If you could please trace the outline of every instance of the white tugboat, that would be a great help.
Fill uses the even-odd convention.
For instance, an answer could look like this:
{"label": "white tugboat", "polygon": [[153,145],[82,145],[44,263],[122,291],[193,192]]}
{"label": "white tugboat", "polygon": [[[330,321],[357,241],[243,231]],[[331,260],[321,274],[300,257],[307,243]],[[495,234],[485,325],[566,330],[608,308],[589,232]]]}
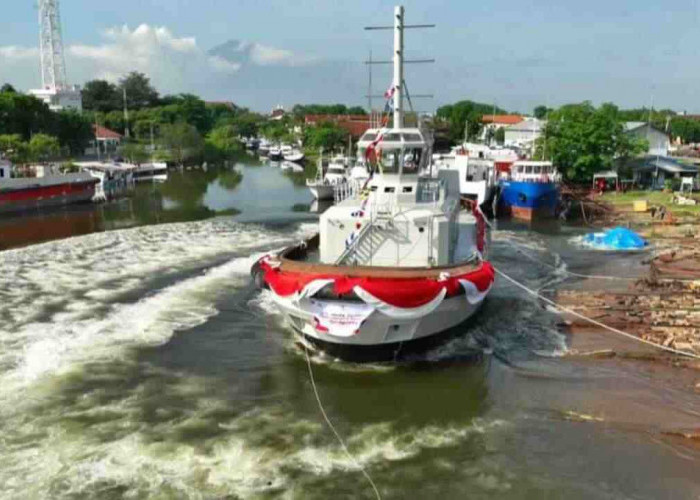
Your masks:
{"label": "white tugboat", "polygon": [[394,359],[415,349],[424,349],[459,331],[456,327],[466,322],[481,306],[494,281],[494,269],[484,258],[484,221],[478,209],[466,211],[461,209],[458,180],[455,171],[440,172],[437,179],[421,178],[418,173],[427,166],[431,154],[432,136],[426,129],[403,127],[403,7],[396,7],[394,30],[394,108],[392,129],[369,129],[357,145],[372,167],[369,178],[362,188],[348,190],[339,202],[321,215],[318,235],[302,243],[261,259],[251,270],[256,283],[269,289],[277,306],[295,332],[304,340],[336,356],[347,359]]}

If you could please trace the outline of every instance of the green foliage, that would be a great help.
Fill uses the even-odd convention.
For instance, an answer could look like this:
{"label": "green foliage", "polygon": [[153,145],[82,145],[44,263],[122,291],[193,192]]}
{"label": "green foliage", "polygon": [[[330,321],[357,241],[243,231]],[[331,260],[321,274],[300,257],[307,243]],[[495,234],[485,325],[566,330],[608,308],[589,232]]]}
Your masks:
{"label": "green foliage", "polygon": [[232,118],[230,122],[233,126],[237,135],[244,137],[253,137],[257,136],[260,127],[262,116],[249,112],[245,112]]}
{"label": "green foliage", "polygon": [[238,135],[236,129],[233,125],[224,125],[211,131],[205,141],[204,158],[207,162],[215,163],[231,159],[243,151],[243,147],[238,139]]}
{"label": "green foliage", "polygon": [[367,114],[364,108],[359,106],[349,107],[343,104],[324,105],[320,104],[299,105],[294,106],[291,113],[297,117],[302,117],[310,114],[333,115],[351,115],[358,114],[362,115]]}
{"label": "green foliage", "polygon": [[500,127],[495,130],[494,137],[496,143],[502,145],[505,141],[505,129],[504,127]]}
{"label": "green foliage", "polygon": [[204,142],[196,128],[189,124],[180,121],[180,123],[163,125],[161,128],[161,144],[171,152],[172,159],[182,166],[188,161],[199,156],[203,152]]}
{"label": "green foliage", "polygon": [[123,95],[117,86],[104,80],[93,80],[86,83],[82,89],[83,109],[102,112],[109,112],[123,108]]}
{"label": "green foliage", "polygon": [[71,155],[82,155],[94,136],[92,125],[83,115],[73,110],[65,110],[56,113],[54,126],[52,128],[61,146],[67,149]]}
{"label": "green foliage", "polygon": [[464,100],[456,103],[440,107],[436,112],[437,117],[448,125],[448,133],[450,141],[454,143],[460,142],[464,139],[471,140],[478,136],[482,128],[482,116],[490,114],[506,114],[505,110],[493,106],[493,105]]}
{"label": "green foliage", "polygon": [[326,152],[341,147],[347,144],[349,134],[348,131],[331,122],[322,122],[315,126],[307,127],[304,131],[304,145],[311,148],[316,149],[323,148]]}
{"label": "green foliage", "polygon": [[8,134],[6,135],[0,135],[0,152],[13,163],[18,164],[22,164],[28,162],[28,145],[19,134]]}
{"label": "green foliage", "polygon": [[0,89],[0,93],[5,92],[11,93],[15,93],[17,92],[15,88],[10,84],[8,83],[4,83]]}
{"label": "green foliage", "polygon": [[119,88],[120,92],[126,91],[126,99],[127,105],[130,110],[136,110],[155,105],[158,103],[158,93],[151,84],[149,79],[145,74],[134,71],[130,73],[119,81]]}
{"label": "green foliage", "polygon": [[30,161],[45,162],[54,159],[60,154],[60,145],[57,138],[44,134],[37,134],[31,137],[28,147]]}
{"label": "green foliage", "polygon": [[48,106],[40,100],[32,96],[11,92],[2,92],[0,95],[0,134],[20,134],[25,140],[29,140],[33,133],[41,132],[50,133],[55,119],[55,114],[49,110]]}
{"label": "green foliage", "polygon": [[130,162],[138,165],[147,162],[149,158],[149,155],[144,146],[140,144],[132,143],[128,143],[123,146],[122,151],[123,156]]}
{"label": "green foliage", "polygon": [[553,111],[553,109],[546,107],[548,106],[543,105],[539,105],[534,108],[533,112],[533,116],[536,118],[541,120],[546,119],[549,112]]}
{"label": "green foliage", "polygon": [[623,163],[626,158],[642,152],[647,146],[645,141],[636,140],[632,136],[625,134],[621,114],[617,107],[608,103],[596,108],[589,102],[566,105],[551,113],[542,138],[538,141],[538,156],[542,156],[546,140],[547,157],[552,160],[567,179],[576,182],[589,182],[593,174],[599,171],[610,169],[618,162]]}

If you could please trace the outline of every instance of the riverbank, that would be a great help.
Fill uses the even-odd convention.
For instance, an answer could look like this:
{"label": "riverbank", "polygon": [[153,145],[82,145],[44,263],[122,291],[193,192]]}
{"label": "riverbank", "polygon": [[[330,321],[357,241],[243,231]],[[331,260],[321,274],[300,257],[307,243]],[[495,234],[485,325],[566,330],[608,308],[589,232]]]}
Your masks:
{"label": "riverbank", "polygon": [[[700,393],[700,337],[700,210],[700,205],[679,205],[677,194],[660,192],[632,192],[628,193],[609,193],[595,199],[595,203],[602,208],[588,219],[592,231],[618,226],[628,227],[636,231],[650,243],[648,250],[641,254],[628,254],[627,260],[634,263],[633,267],[600,276],[575,275],[577,280],[559,287],[555,299],[561,305],[581,315],[659,346],[655,347],[606,330],[572,314],[564,314],[561,328],[569,337],[569,356],[601,358],[617,357],[645,362],[655,362],[658,367],[680,368],[690,370],[686,376],[686,388]],[[619,252],[600,252],[601,258],[608,259],[621,256]],[[674,353],[663,348],[679,351]]]}

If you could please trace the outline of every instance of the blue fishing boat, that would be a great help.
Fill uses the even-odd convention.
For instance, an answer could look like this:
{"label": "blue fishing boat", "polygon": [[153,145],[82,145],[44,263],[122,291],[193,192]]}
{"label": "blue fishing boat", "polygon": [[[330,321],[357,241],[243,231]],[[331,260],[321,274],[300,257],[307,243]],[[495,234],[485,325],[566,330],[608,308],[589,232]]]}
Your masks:
{"label": "blue fishing boat", "polygon": [[521,219],[530,220],[543,217],[553,217],[559,200],[560,175],[554,167],[551,162],[537,161],[516,161],[511,167],[510,172],[500,179],[499,184],[500,189],[499,202],[499,208],[504,212]]}

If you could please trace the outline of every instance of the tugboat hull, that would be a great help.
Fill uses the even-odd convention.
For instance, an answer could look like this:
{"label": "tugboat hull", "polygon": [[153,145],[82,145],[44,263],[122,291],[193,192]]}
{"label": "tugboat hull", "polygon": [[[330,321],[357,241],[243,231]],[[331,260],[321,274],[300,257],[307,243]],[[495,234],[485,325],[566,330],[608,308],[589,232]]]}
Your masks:
{"label": "tugboat hull", "polygon": [[473,305],[468,303],[463,295],[450,299],[446,299],[434,313],[421,319],[401,321],[376,312],[363,324],[358,332],[349,339],[336,337],[326,332],[319,332],[311,321],[306,320],[303,313],[280,306],[287,322],[292,328],[294,332],[316,348],[336,358],[353,362],[392,361],[406,358],[432,349],[467,331],[473,317],[480,309],[483,301]]}
{"label": "tugboat hull", "polygon": [[252,274],[257,286],[267,288],[278,309],[295,332],[319,348],[341,359],[354,360],[395,360],[399,351],[407,353],[431,347],[462,331],[462,327],[477,313],[494,283],[494,268],[487,262],[476,259],[449,266],[430,268],[400,268],[327,265],[301,260],[309,249],[318,245],[318,238],[313,238],[297,246],[288,248],[277,256],[265,257],[253,266]]}

